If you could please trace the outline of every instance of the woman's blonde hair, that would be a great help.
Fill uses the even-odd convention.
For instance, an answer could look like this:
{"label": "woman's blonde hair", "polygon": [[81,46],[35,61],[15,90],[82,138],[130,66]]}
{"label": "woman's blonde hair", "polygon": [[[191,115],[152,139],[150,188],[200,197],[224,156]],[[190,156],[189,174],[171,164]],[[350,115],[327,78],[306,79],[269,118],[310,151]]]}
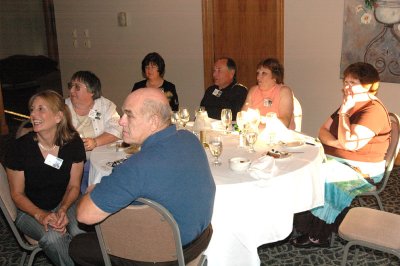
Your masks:
{"label": "woman's blonde hair", "polygon": [[46,90],[38,93],[32,96],[29,101],[28,106],[29,110],[32,105],[34,100],[39,97],[48,103],[50,109],[54,114],[61,113],[61,121],[57,124],[57,128],[55,138],[55,145],[62,146],[69,142],[73,139],[80,136],[75,129],[72,123],[71,114],[68,107],[65,102],[61,95],[54,91],[50,90]]}

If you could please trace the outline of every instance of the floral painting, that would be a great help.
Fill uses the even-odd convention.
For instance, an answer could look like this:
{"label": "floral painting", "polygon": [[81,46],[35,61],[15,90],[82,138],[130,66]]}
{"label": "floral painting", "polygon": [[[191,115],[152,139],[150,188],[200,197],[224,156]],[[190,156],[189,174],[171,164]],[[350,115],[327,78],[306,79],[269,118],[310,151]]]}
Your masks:
{"label": "floral painting", "polygon": [[343,73],[344,69],[350,64],[358,61],[367,62],[373,65],[379,71],[382,82],[400,83],[400,0],[376,1],[378,0],[344,0],[344,7],[343,36],[340,73]]}

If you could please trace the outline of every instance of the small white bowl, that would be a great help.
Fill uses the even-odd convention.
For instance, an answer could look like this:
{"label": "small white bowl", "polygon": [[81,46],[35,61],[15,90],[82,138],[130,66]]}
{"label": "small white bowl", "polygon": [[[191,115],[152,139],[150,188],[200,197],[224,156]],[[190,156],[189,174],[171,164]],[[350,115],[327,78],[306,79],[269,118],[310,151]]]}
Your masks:
{"label": "small white bowl", "polygon": [[244,171],[248,169],[251,163],[252,162],[248,159],[243,157],[234,157],[229,160],[229,165],[231,169],[231,170],[235,171],[240,172]]}

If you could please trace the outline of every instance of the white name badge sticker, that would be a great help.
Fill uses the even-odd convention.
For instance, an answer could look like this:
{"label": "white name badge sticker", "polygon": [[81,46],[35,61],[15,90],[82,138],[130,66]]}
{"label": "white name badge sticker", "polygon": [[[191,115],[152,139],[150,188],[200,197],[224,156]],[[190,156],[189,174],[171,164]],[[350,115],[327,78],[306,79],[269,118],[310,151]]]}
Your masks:
{"label": "white name badge sticker", "polygon": [[222,91],[218,89],[214,89],[213,93],[212,94],[217,97],[220,97],[222,93]]}
{"label": "white name badge sticker", "polygon": [[57,169],[61,169],[60,168],[63,162],[63,160],[51,154],[49,154],[46,156],[45,163],[46,164]]}
{"label": "white name badge sticker", "polygon": [[266,98],[266,100],[265,98],[263,102],[264,106],[265,107],[271,107],[272,105],[272,100],[268,98]]}

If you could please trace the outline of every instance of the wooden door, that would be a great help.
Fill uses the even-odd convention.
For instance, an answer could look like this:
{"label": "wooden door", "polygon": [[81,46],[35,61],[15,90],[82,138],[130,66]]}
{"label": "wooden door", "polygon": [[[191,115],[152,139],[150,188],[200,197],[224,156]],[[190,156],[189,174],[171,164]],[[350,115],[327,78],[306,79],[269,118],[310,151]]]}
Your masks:
{"label": "wooden door", "polygon": [[256,69],[257,65],[260,61],[269,57],[274,57],[278,59],[283,63],[283,38],[284,0],[202,0],[203,18],[203,37],[205,88],[213,84],[212,75],[212,68],[215,60],[221,57],[230,57],[234,59],[237,65],[238,69],[237,75],[238,81],[249,88],[256,84]]}

